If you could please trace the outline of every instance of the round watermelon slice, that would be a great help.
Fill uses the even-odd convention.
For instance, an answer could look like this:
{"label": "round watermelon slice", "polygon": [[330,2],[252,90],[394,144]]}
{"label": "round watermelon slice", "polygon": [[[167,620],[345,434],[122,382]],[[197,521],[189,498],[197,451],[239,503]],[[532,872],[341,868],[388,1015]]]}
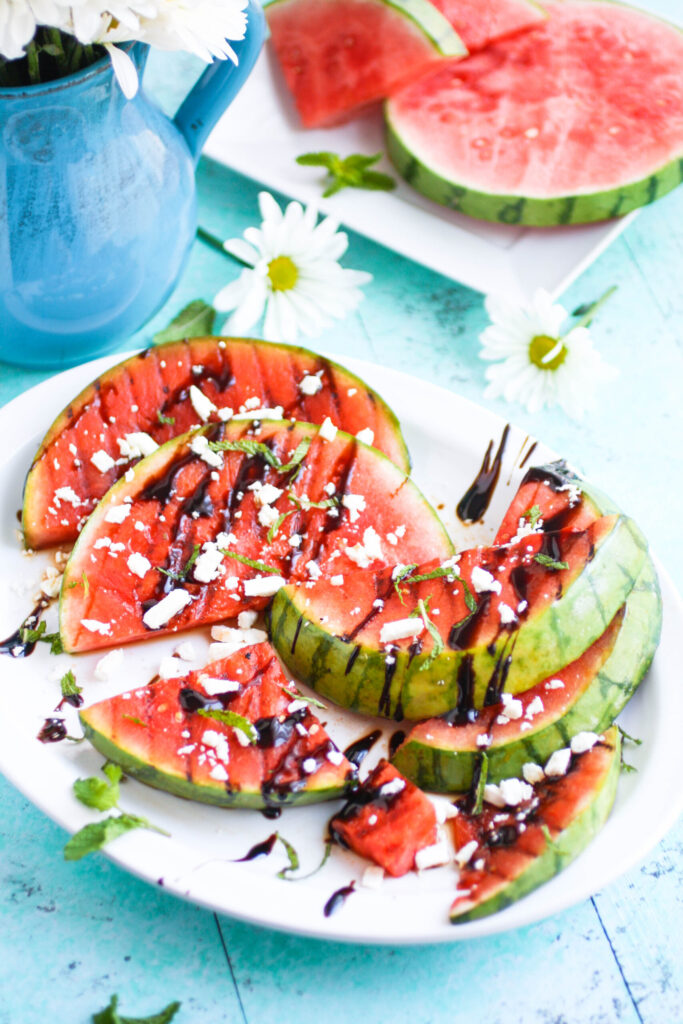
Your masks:
{"label": "round watermelon slice", "polygon": [[347,573],[356,568],[360,550],[379,568],[398,557],[414,560],[424,549],[443,559],[452,553],[452,545],[439,519],[412,482],[386,456],[347,433],[300,423],[246,421],[212,425],[169,441],[141,462],[105,495],[85,525],[65,569],[60,601],[60,629],[65,650],[75,652],[96,649],[232,618],[242,611],[263,609],[284,580],[311,581],[324,574],[342,594]]}
{"label": "round watermelon slice", "polygon": [[[219,422],[229,409],[282,407],[282,416],[320,424],[328,415],[339,428],[353,434],[361,432],[405,472],[411,471],[409,457],[397,419],[379,395],[343,367],[302,348],[253,340],[226,338],[197,338],[150,348],[109,369],[79,394],[53,423],[38,450],[25,485],[23,517],[25,544],[32,548],[75,542],[79,526],[112,484],[155,447],[205,421]],[[207,399],[204,407],[197,391]]]}
{"label": "round watermelon slice", "polygon": [[264,7],[272,45],[304,126],[309,128],[332,124],[347,119],[367,105],[384,99],[393,90],[449,56],[462,57],[468,52],[449,22],[429,0],[300,0],[275,0]]}
{"label": "round watermelon slice", "polygon": [[531,533],[511,545],[462,551],[456,563],[399,566],[378,571],[362,570],[345,580],[343,595],[325,578],[305,588],[292,584],[278,591],[270,612],[272,642],[292,674],[336,703],[364,713],[396,718],[422,719],[454,711],[463,720],[474,709],[500,702],[502,693],[522,693],[576,659],[601,636],[630,593],[647,555],[647,545],[635,524],[624,516],[606,516],[595,521],[584,531],[565,530],[555,534]]}
{"label": "round watermelon slice", "polygon": [[599,0],[552,0],[546,5],[550,19],[526,32],[498,42],[463,62],[448,62],[392,95],[386,106],[389,154],[400,173],[419,191],[439,203],[480,219],[510,224],[548,226],[596,221],[619,216],[658,198],[677,186],[683,177],[683,35],[677,28],[634,8]]}
{"label": "round watermelon slice", "polygon": [[421,788],[437,792],[468,791],[483,749],[487,756],[487,779],[494,784],[505,778],[521,775],[526,763],[544,764],[554,751],[566,746],[574,735],[583,732],[601,733],[609,727],[631,697],[647,672],[658,643],[661,626],[661,600],[654,566],[648,558],[624,606],[604,633],[581,657],[531,689],[520,694],[512,718],[513,705],[502,704],[482,709],[474,719],[460,724],[444,718],[428,720],[415,726],[391,759],[399,771]]}
{"label": "round watermelon slice", "polygon": [[308,706],[289,687],[275,655],[267,643],[249,647],[180,679],[156,680],[149,685],[97,703],[79,713],[87,739],[107,758],[143,783],[184,798],[227,807],[260,809],[312,803],[342,797],[356,784],[356,769],[338,750]]}
{"label": "round watermelon slice", "polygon": [[613,726],[592,749],[580,754],[571,754],[566,774],[545,779],[531,789],[528,797],[508,807],[486,803],[479,815],[468,814],[464,806],[451,822],[461,867],[457,895],[450,912],[451,922],[458,924],[496,913],[540,886],[560,872],[587,846],[607,820],[615,798],[619,778],[621,744],[618,730]]}

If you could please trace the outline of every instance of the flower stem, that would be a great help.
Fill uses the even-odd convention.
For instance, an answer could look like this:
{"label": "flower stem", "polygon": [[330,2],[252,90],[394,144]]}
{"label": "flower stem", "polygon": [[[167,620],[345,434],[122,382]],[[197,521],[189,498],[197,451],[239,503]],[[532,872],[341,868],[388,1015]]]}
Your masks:
{"label": "flower stem", "polygon": [[60,72],[60,74],[64,76],[68,74],[68,61],[65,50],[62,34],[59,29],[46,27],[45,31],[48,39],[57,52],[53,55]]}
{"label": "flower stem", "polygon": [[28,45],[26,49],[26,55],[29,80],[31,84],[36,84],[40,82],[39,49],[34,39]]}
{"label": "flower stem", "polygon": [[198,226],[196,234],[198,239],[218,251],[224,256],[245,267],[251,268],[251,264],[246,261],[241,259],[225,249],[222,241],[216,236],[207,231],[203,227]]}
{"label": "flower stem", "polygon": [[600,307],[604,305],[607,301],[617,290],[617,286],[613,285],[604,292],[599,298],[582,310],[582,314],[579,320],[571,326],[570,330],[587,326],[591,323]]}

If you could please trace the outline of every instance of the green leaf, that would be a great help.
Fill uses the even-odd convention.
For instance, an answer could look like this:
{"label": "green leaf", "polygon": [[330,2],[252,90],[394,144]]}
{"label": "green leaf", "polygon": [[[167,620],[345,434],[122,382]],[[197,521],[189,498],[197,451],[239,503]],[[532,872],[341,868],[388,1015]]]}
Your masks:
{"label": "green leaf", "polygon": [[297,446],[290,460],[286,463],[282,463],[269,447],[265,443],[248,440],[209,442],[209,448],[213,451],[219,452],[224,451],[240,451],[252,457],[261,456],[267,464],[280,473],[287,473],[301,464],[307,453],[311,443],[311,438],[304,438]]}
{"label": "green leaf", "polygon": [[406,604],[403,598],[403,593],[400,587],[400,583],[406,580],[417,567],[417,562],[409,565],[405,565],[400,568],[398,572],[392,573],[393,586],[402,604]]}
{"label": "green leaf", "polygon": [[202,299],[196,299],[185,306],[166,328],[158,332],[153,336],[152,343],[156,345],[174,341],[181,341],[189,337],[212,335],[216,314],[216,310]]}
{"label": "green leaf", "polygon": [[542,553],[539,553],[534,556],[534,561],[547,568],[554,571],[565,570],[569,568],[569,564],[565,561],[555,561],[553,558]]}
{"label": "green leaf", "polygon": [[[283,692],[294,700],[299,700],[323,710],[327,710],[327,706],[315,698],[306,696],[295,687],[295,693],[287,686],[280,686]],[[292,682],[289,686],[295,686]]]}
{"label": "green leaf", "polygon": [[267,532],[267,539],[270,544],[278,532],[280,527],[286,519],[297,511],[297,509],[291,509],[279,515]]}
{"label": "green leaf", "polygon": [[158,422],[162,425],[175,425],[175,417],[169,417],[164,414],[161,410],[158,410],[156,414]]}
{"label": "green leaf", "polygon": [[480,753],[477,763],[477,769],[476,786],[472,795],[473,803],[471,814],[476,816],[482,813],[483,808],[485,787],[487,782],[488,772],[488,755],[484,752]]}
{"label": "green leaf", "polygon": [[100,821],[89,824],[73,835],[64,848],[64,859],[68,861],[78,860],[87,855],[100,849],[107,844],[125,833],[140,828],[148,829],[159,833],[168,837],[168,832],[153,825],[145,818],[123,812],[118,816],[110,816]]}
{"label": "green leaf", "polygon": [[224,556],[239,562],[257,570],[263,572],[279,575],[279,570],[267,564],[227,550],[219,549]]}
{"label": "green leaf", "polygon": [[184,566],[177,572],[159,567],[157,567],[157,571],[167,576],[175,582],[183,582],[194,565],[199,555],[201,548],[199,543],[194,544],[192,552]]}
{"label": "green leaf", "polygon": [[45,621],[40,621],[37,627],[33,628],[24,626],[20,630],[20,635],[21,641],[25,644],[35,643],[42,640],[45,637],[46,625]]}
{"label": "green leaf", "polygon": [[295,882],[310,878],[317,874],[325,865],[330,856],[332,848],[332,840],[327,839],[325,843],[324,853],[320,864],[310,872],[294,877],[289,874],[294,869],[290,866],[283,869],[278,873],[277,877],[290,882]]}
{"label": "green leaf", "polygon": [[527,519],[531,527],[535,528],[538,521],[541,516],[541,508],[536,504],[523,513],[523,518]]}
{"label": "green leaf", "polygon": [[123,714],[122,718],[129,721],[134,724],[147,728],[148,727],[148,723],[139,718],[139,717],[127,714]]}
{"label": "green leaf", "polygon": [[60,681],[61,692],[63,698],[78,696],[82,693],[82,688],[77,685],[73,670],[68,670]]}
{"label": "green leaf", "polygon": [[142,1018],[132,1018],[121,1016],[118,1011],[118,995],[112,995],[108,1006],[103,1010],[93,1015],[92,1020],[93,1024],[169,1024],[182,1005],[179,1001],[175,1001],[156,1014]]}
{"label": "green leaf", "polygon": [[107,777],[108,781],[95,776],[84,779],[77,779],[73,785],[74,794],[81,803],[100,811],[110,810],[118,804],[120,794],[119,783],[122,776],[122,769],[117,765],[107,762],[102,768]]}
{"label": "green leaf", "polygon": [[284,879],[287,878],[289,873],[298,870],[300,863],[298,855],[293,845],[286,840],[278,831],[276,834],[278,839],[286,851],[289,862],[288,866],[278,872],[277,877]]}
{"label": "green leaf", "polygon": [[429,667],[433,662],[444,650],[444,644],[440,634],[436,626],[429,618],[427,607],[423,600],[419,600],[417,607],[425,626],[433,640],[433,647],[427,658],[420,668],[421,671]]}
{"label": "green leaf", "polygon": [[289,501],[293,503],[297,509],[306,511],[310,509],[327,509],[339,506],[339,500],[336,496],[318,501],[312,501],[307,499],[303,500],[293,492],[289,492],[287,496]]}
{"label": "green leaf", "polygon": [[369,169],[381,159],[382,152],[370,155],[362,154],[352,154],[344,158],[332,152],[319,152],[300,155],[297,159],[297,163],[304,166],[317,166],[326,168],[327,174],[323,196],[330,197],[346,187],[374,190],[390,190],[396,187],[396,181],[389,175]]}
{"label": "green leaf", "polygon": [[243,716],[228,710],[202,708],[197,710],[197,714],[203,717],[213,720],[240,730],[248,739],[251,745],[255,745],[258,742],[259,734],[251,722]]}
{"label": "green leaf", "polygon": [[629,734],[618,724],[618,728],[622,738],[622,740],[630,742],[638,746],[642,745],[642,740],[638,738],[634,737]]}
{"label": "green leaf", "polygon": [[324,152],[312,152],[301,155],[296,158],[297,164],[304,166],[319,166],[329,168],[333,167],[338,160],[335,153],[322,151]]}

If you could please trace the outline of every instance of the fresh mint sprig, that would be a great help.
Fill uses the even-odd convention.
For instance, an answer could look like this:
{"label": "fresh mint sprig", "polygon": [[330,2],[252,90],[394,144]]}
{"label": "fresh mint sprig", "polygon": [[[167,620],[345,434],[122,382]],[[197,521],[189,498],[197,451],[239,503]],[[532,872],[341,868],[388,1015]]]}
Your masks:
{"label": "fresh mint sprig", "polygon": [[278,575],[280,571],[276,568],[260,561],[251,559],[247,557],[225,549],[219,549],[224,557],[232,559],[248,566],[258,571]]}
{"label": "fresh mint sprig", "polygon": [[196,713],[201,716],[210,719],[239,730],[246,736],[252,746],[258,742],[259,735],[253,724],[243,716],[229,710],[225,710],[208,708],[200,708]]}
{"label": "fresh mint sprig", "polygon": [[152,341],[153,346],[170,342],[181,341],[189,337],[195,337],[212,334],[217,313],[213,306],[200,299],[192,301],[182,309],[167,327],[154,334]]}
{"label": "fresh mint sprig", "polygon": [[170,1024],[181,1006],[180,1002],[174,1001],[158,1013],[142,1018],[123,1017],[118,1011],[118,995],[112,995],[108,1007],[92,1016],[92,1024]]}
{"label": "fresh mint sprig", "polygon": [[192,552],[184,566],[180,570],[176,571],[168,570],[157,566],[157,571],[165,575],[176,583],[184,582],[195,563],[199,555],[201,548],[200,544],[194,544]]}
{"label": "fresh mint sprig", "polygon": [[348,187],[370,190],[392,191],[396,186],[396,180],[389,175],[371,169],[382,157],[382,152],[371,155],[353,154],[343,158],[331,151],[305,153],[295,159],[300,166],[323,167],[327,172],[323,197],[327,198]]}
{"label": "fresh mint sprig", "polygon": [[300,441],[291,457],[286,463],[282,463],[277,456],[266,444],[246,439],[234,441],[227,440],[209,442],[209,449],[215,452],[238,451],[253,457],[258,455],[272,468],[281,473],[287,473],[298,467],[303,461],[310,447],[311,439],[307,437]]}
{"label": "fresh mint sprig", "polygon": [[557,571],[569,569],[569,563],[565,561],[558,561],[549,556],[542,553],[539,553],[534,556],[534,561],[543,566],[553,571]]}

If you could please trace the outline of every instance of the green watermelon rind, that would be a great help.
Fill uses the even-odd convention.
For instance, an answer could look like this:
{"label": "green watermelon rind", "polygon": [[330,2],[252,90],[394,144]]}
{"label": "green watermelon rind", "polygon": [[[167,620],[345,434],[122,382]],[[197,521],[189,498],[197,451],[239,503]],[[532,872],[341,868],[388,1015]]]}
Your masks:
{"label": "green watermelon rind", "polygon": [[[465,658],[471,656],[474,679],[474,707],[481,707],[498,658],[507,656],[508,632],[494,644],[463,651],[446,650],[423,668],[429,657],[428,653],[411,656],[407,650],[395,651],[396,664],[388,694],[383,694],[387,669],[385,652],[346,641],[325,631],[318,621],[321,608],[305,612],[309,591],[287,586],[278,591],[270,610],[270,638],[280,657],[295,677],[337,704],[365,714],[420,720],[438,716],[452,710],[458,703],[458,670]],[[578,658],[605,630],[630,593],[647,555],[647,543],[634,522],[624,516],[617,516],[612,530],[604,537],[593,556],[560,599],[517,630],[517,641],[504,689],[511,694],[525,691]]]}
{"label": "green watermelon rind", "polygon": [[385,106],[387,152],[398,173],[417,191],[439,204],[476,219],[503,224],[536,227],[550,227],[597,222],[621,217],[664,196],[683,182],[683,157],[676,158],[644,178],[612,189],[546,198],[508,194],[485,193],[441,175],[422,160],[402,141],[399,129],[392,118],[390,100]]}
{"label": "green watermelon rind", "polygon": [[[625,615],[614,646],[606,661],[575,702],[561,718],[532,728],[486,748],[488,780],[495,784],[508,777],[520,777],[524,763],[532,762],[543,766],[554,751],[567,746],[574,735],[584,731],[600,734],[610,726],[633,695],[648,671],[659,642],[662,620],[661,596],[656,571],[649,556],[626,602]],[[453,731],[454,745],[448,747],[409,736],[390,760],[401,773],[420,788],[435,792],[461,792],[470,789],[474,769],[481,756],[481,749],[457,747],[457,725]]]}
{"label": "green watermelon rind", "polygon": [[86,739],[108,760],[119,765],[126,774],[151,787],[194,802],[229,808],[263,810],[277,802],[278,806],[301,806],[343,798],[349,792],[349,784],[345,781],[334,787],[306,789],[267,801],[263,797],[261,790],[228,791],[222,783],[216,782],[215,786],[202,785],[163,771],[140,759],[116,744],[109,738],[91,726],[87,719],[87,712],[81,712],[80,719]]}
{"label": "green watermelon rind", "polygon": [[[106,370],[77,394],[65,409],[61,411],[48,429],[33,459],[25,481],[22,512],[22,529],[26,546],[31,548],[31,532],[28,525],[31,518],[31,504],[35,495],[36,481],[34,470],[48,447],[68,424],[71,412],[76,414],[93,399],[97,387],[108,383],[113,377],[137,363],[140,356],[136,353]],[[336,361],[327,359],[329,366],[348,378],[349,384],[365,391],[372,397],[374,405],[380,409],[395,438],[397,450],[397,466],[408,475],[412,469],[409,451],[401,430],[399,419],[382,397],[361,378]],[[192,349],[193,344],[204,344],[212,339],[217,344],[222,341],[228,344],[232,341],[252,344],[263,350],[274,349],[287,351],[292,354],[316,359],[320,358],[316,353],[304,347],[265,341],[260,339],[202,336],[156,346],[153,351],[161,357],[180,347]]]}
{"label": "green watermelon rind", "polygon": [[[428,42],[437,52],[445,57],[468,57],[468,51],[460,37],[446,17],[433,5],[426,0],[377,0],[382,4],[393,9],[400,15],[410,21],[423,35]],[[263,7],[267,17],[268,11],[277,6],[281,7],[298,0],[266,0]]]}
{"label": "green watermelon rind", "polygon": [[603,738],[613,747],[610,767],[591,802],[569,825],[553,838],[552,845],[547,844],[545,850],[518,876],[509,882],[487,899],[463,913],[451,910],[450,919],[452,924],[462,924],[498,913],[547,882],[567,867],[591,842],[606,823],[614,803],[621,770],[621,739],[618,729],[612,728]]}

